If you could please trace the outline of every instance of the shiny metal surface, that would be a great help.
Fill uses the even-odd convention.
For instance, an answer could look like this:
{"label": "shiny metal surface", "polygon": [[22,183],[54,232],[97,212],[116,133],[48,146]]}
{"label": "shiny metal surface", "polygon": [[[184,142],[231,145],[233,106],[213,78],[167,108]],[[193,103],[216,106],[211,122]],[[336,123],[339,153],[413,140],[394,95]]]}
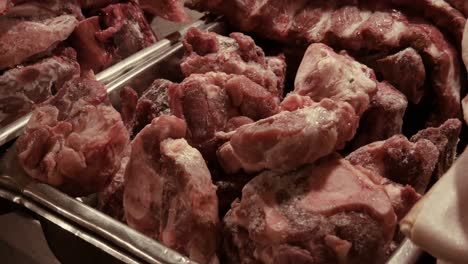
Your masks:
{"label": "shiny metal surface", "polygon": [[60,216],[49,211],[45,209],[40,205],[32,201],[24,196],[20,194],[5,190],[0,189],[0,197],[11,201],[28,209],[65,230],[79,237],[85,241],[95,246],[111,255],[121,261],[126,263],[133,264],[140,263],[142,262],[126,254],[123,251],[118,249],[107,242],[104,241],[100,238],[92,233],[83,229],[76,225],[71,222],[65,220]]}
{"label": "shiny metal surface", "polygon": [[412,243],[409,239],[405,238],[396,251],[392,254],[391,258],[387,261],[387,264],[411,264],[416,263],[422,254],[423,253],[422,249],[421,249]]}
{"label": "shiny metal surface", "polygon": [[[35,181],[26,175],[17,162],[16,155],[13,147],[5,151],[0,149],[0,154],[4,152],[0,169],[0,196],[25,207],[126,263],[139,263],[143,262],[152,263],[195,263],[174,251],[163,246],[157,242],[100,212],[77,199],[72,198],[50,186]],[[150,47],[145,49],[103,72],[97,75],[98,79],[106,83],[110,97],[117,97],[122,87],[129,84],[132,80],[139,79],[141,75],[153,70],[155,66],[167,67],[167,61],[183,52],[183,47],[179,40],[186,33],[187,27]],[[392,256],[387,263],[392,263],[414,264],[422,251],[406,240]],[[0,146],[19,135],[27,122],[28,116],[15,123],[13,127],[0,130]],[[211,22],[198,21],[191,25],[207,30],[220,31],[224,28],[223,24],[217,21]]]}

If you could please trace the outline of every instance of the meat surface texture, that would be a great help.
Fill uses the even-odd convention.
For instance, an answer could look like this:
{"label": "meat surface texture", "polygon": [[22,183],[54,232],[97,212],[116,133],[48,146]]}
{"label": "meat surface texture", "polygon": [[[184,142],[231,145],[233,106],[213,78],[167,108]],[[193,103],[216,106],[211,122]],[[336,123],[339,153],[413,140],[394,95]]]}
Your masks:
{"label": "meat surface texture", "polygon": [[292,170],[302,165],[312,163],[320,158],[330,154],[336,150],[344,147],[345,142],[353,138],[358,125],[358,119],[352,107],[347,103],[333,101],[329,99],[325,99],[317,103],[313,103],[307,107],[290,112],[286,110],[275,115],[241,127],[235,131],[228,142],[221,146],[217,153],[219,161],[227,173],[234,173],[242,169],[248,172],[258,172],[264,169],[281,170]]}
{"label": "meat surface texture", "polygon": [[464,118],[466,124],[468,124],[468,94],[462,101],[462,105]]}
{"label": "meat surface texture", "polygon": [[183,120],[170,116],[157,117],[137,135],[132,143],[132,150],[125,176],[124,199],[124,209],[127,222],[130,226],[161,242],[165,245],[186,255],[199,263],[217,263],[216,249],[219,224],[218,213],[218,201],[216,195],[216,188],[212,183],[210,173],[200,153],[185,141],[186,126]]}
{"label": "meat surface texture", "polygon": [[449,3],[454,7],[465,15],[465,17],[468,16],[468,2],[467,2],[464,0],[445,0]]}
{"label": "meat surface texture", "polygon": [[0,77],[0,127],[7,125],[24,115],[32,111],[35,104],[42,103],[50,97],[67,81],[79,76],[80,70],[79,65],[76,60],[76,54],[74,50],[69,48],[54,56],[43,59],[33,64],[11,69],[3,73]]}
{"label": "meat surface texture", "polygon": [[142,10],[136,5],[132,3],[119,4],[109,5],[101,10],[102,15],[88,18],[80,22],[73,35],[73,40],[72,44],[78,52],[78,58],[83,68],[87,69],[91,69],[98,72],[111,65],[119,61],[156,42],[156,38],[144,16]]}
{"label": "meat surface texture", "polygon": [[9,9],[12,5],[11,1],[9,0],[2,0],[4,1],[0,1],[0,15],[4,15]]}
{"label": "meat surface texture", "polygon": [[421,56],[412,48],[407,48],[397,53],[387,56],[376,61],[375,66],[376,71],[382,75],[383,79],[387,81],[394,86],[405,95],[408,100],[415,104],[419,103],[424,94],[424,86],[426,75],[425,68]]}
{"label": "meat surface texture", "polygon": [[377,84],[377,94],[372,99],[368,110],[362,115],[357,133],[351,144],[354,149],[372,142],[377,141],[384,140],[394,135],[400,134],[402,133],[403,119],[408,103],[406,97],[387,82],[382,82]]}
{"label": "meat surface texture", "polygon": [[334,100],[348,102],[354,109],[357,115],[361,116],[364,111],[369,107],[371,99],[377,90],[377,85],[373,71],[365,65],[361,64],[346,54],[337,54],[328,45],[320,44],[311,44],[306,51],[302,61],[297,72],[294,85],[295,87],[294,92],[304,96],[310,96],[315,102],[325,98],[329,98]]}
{"label": "meat surface texture", "polygon": [[192,74],[181,83],[170,86],[169,91],[170,106],[172,113],[176,116],[186,120],[188,128],[188,133],[187,138],[190,144],[200,150],[207,160],[211,160],[215,158],[215,153],[220,144],[215,136],[217,132],[226,131],[229,119],[239,116],[245,116],[254,120],[265,118],[277,113],[279,108],[279,99],[264,88],[246,77],[241,75],[230,75],[220,72],[210,72],[205,74]]}
{"label": "meat surface texture", "polygon": [[[378,4],[383,1],[372,2],[366,1],[327,1],[307,0],[297,1],[229,1],[207,0],[192,0],[188,4],[201,10],[208,10],[225,16],[236,29],[245,32],[254,32],[263,37],[294,44],[301,43],[323,43],[339,49],[345,49],[350,52],[365,55],[375,53],[389,54],[410,47],[417,51],[427,66],[428,86],[434,93],[433,108],[427,121],[429,125],[438,126],[449,118],[458,117],[460,112],[460,67],[455,49],[447,40],[439,29],[422,19],[414,19],[397,10]],[[422,1],[398,1],[409,4]],[[426,9],[426,0],[419,9]],[[448,7],[444,1],[439,1],[443,6]],[[432,5],[437,9],[437,5]]]}
{"label": "meat surface texture", "polygon": [[425,192],[435,168],[439,157],[439,152],[436,146],[430,141],[425,139],[415,140],[415,143],[411,142],[405,137],[401,135],[396,135],[386,140],[374,142],[357,149],[346,157],[353,165],[360,165],[374,172],[379,175],[399,184],[408,185],[412,186],[416,191],[422,194]]}
{"label": "meat surface texture", "polygon": [[[6,16],[14,18],[25,18],[29,19],[46,18],[50,18],[58,16],[67,14],[75,16],[79,20],[83,18],[79,3],[75,0],[46,0],[48,1],[40,0],[12,0],[14,1],[7,0],[6,4],[8,8],[4,11]],[[0,16],[1,14],[2,4],[0,4]],[[3,3],[6,1],[4,0],[1,2]]]}
{"label": "meat surface texture", "polygon": [[20,19],[4,17],[0,17],[0,70],[12,67],[25,61],[33,56],[45,52],[54,47],[57,43],[66,39],[73,31],[78,22],[74,16],[68,15],[61,16],[39,20],[31,21]]}
{"label": "meat surface texture", "polygon": [[462,124],[460,120],[456,119],[448,119],[445,123],[438,127],[430,127],[420,131],[415,135],[411,137],[411,141],[416,142],[422,139],[426,139],[430,141],[438,148],[439,154],[437,165],[434,171],[434,179],[439,179],[451,166],[455,159],[457,147],[458,142]]}
{"label": "meat surface texture", "polygon": [[397,224],[397,218],[391,201],[384,188],[372,181],[372,173],[362,168],[355,167],[345,160],[333,158],[315,165],[310,165],[289,173],[281,173],[266,171],[255,177],[242,189],[242,198],[232,204],[232,208],[224,218],[224,247],[229,263],[382,263]]}
{"label": "meat surface texture", "polygon": [[135,126],[134,131],[135,133],[141,130],[145,126],[150,123],[155,118],[161,115],[169,115],[171,112],[169,104],[168,93],[169,85],[170,87],[173,83],[170,81],[162,79],[157,79],[144,91],[142,95],[139,99],[136,107],[135,118]]}
{"label": "meat surface texture", "polygon": [[274,95],[281,97],[283,91],[286,68],[286,65],[283,56],[266,56],[261,48],[257,46],[252,38],[241,33],[231,33],[228,38],[212,32],[205,32],[195,28],[191,28],[184,39],[184,43],[187,53],[181,64],[182,71],[187,78],[192,73],[221,72],[229,74],[234,74],[243,75],[265,88]]}
{"label": "meat surface texture", "polygon": [[465,69],[468,70],[468,23],[467,21],[465,28],[462,43],[462,58],[465,65]]}
{"label": "meat surface texture", "polygon": [[180,22],[186,22],[190,21],[190,19],[185,12],[181,1],[177,0],[138,0],[139,4],[142,9],[147,12],[158,16],[171,21]]}
{"label": "meat surface texture", "polygon": [[131,150],[131,144],[128,144],[125,148],[121,161],[120,166],[117,172],[110,182],[102,191],[98,193],[98,202],[97,209],[114,218],[122,222],[125,222],[125,219],[123,205],[124,183],[125,175],[125,171],[130,158]]}
{"label": "meat surface texture", "polygon": [[82,196],[100,191],[107,185],[119,168],[124,149],[128,141],[128,134],[123,124],[119,113],[110,105],[105,88],[101,83],[90,79],[76,79],[67,83],[59,90],[58,94],[45,102],[35,110],[26,128],[26,134],[17,140],[16,147],[20,163],[24,169],[31,177],[56,187],[72,196]]}

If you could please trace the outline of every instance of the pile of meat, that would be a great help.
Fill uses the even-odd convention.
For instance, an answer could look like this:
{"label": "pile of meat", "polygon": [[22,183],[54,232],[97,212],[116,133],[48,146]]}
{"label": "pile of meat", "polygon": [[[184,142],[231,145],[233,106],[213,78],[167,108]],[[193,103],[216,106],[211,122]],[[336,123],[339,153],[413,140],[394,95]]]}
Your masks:
{"label": "pile of meat", "polygon": [[80,75],[80,68],[82,73],[92,70],[96,73],[140,50],[154,43],[156,38],[144,15],[144,11],[157,15],[167,11],[169,15],[164,17],[177,21],[184,21],[188,19],[178,1],[128,1],[123,2],[111,0],[92,1],[64,0],[31,1],[17,0],[2,0],[0,6],[0,127],[7,125],[24,115],[32,111],[35,105],[43,102],[56,93],[63,83]]}
{"label": "pile of meat", "polygon": [[252,38],[242,33],[232,33],[226,36],[193,28],[188,31],[183,42],[186,53],[179,65],[184,78],[180,83],[158,78],[140,95],[128,86],[121,90],[122,107],[120,116],[109,104],[103,88],[89,76],[66,82],[57,94],[35,111],[26,133],[17,143],[19,158],[27,173],[72,195],[99,192],[99,209],[199,263],[383,263],[401,242],[398,223],[427,190],[451,165],[455,158],[461,130],[461,87],[466,74],[459,64],[465,15],[456,3],[426,0],[410,1],[385,0],[375,1],[248,1],[194,0],[187,4],[200,9],[222,14],[239,30],[253,32],[267,40],[263,50]]}
{"label": "pile of meat", "polygon": [[294,90],[285,93],[286,64],[284,55],[269,56],[249,37],[240,33],[232,33],[227,37],[191,28],[184,39],[186,54],[180,65],[185,78],[180,84],[158,78],[140,97],[130,88],[122,89],[122,115],[128,129],[134,135],[127,167],[100,196],[101,209],[151,237],[201,263],[215,263],[219,261],[229,263],[379,263],[385,260],[397,246],[401,238],[397,231],[397,223],[419,199],[431,182],[441,176],[450,166],[455,156],[461,122],[454,118],[445,120],[440,126],[424,128],[409,138],[401,134],[408,98],[387,81],[380,81],[372,68],[360,63],[343,51],[338,53],[325,44],[310,44],[295,75]]}

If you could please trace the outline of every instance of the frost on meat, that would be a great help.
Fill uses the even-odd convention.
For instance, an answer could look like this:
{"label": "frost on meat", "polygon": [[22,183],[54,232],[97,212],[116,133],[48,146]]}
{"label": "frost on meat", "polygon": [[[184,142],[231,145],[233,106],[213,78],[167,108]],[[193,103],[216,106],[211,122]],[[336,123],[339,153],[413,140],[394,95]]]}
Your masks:
{"label": "frost on meat", "polygon": [[32,56],[44,53],[54,48],[57,43],[66,39],[73,31],[78,22],[76,18],[70,15],[62,15],[57,17],[28,21],[18,18],[0,17],[0,70],[15,66],[31,58]]}
{"label": "frost on meat", "polygon": [[47,99],[67,81],[79,76],[80,72],[79,65],[76,60],[76,54],[73,49],[67,48],[58,54],[48,58],[43,59],[33,64],[11,69],[0,75],[0,128],[12,122],[18,118],[32,111],[35,104],[41,103]]}
{"label": "frost on meat", "polygon": [[97,209],[114,218],[122,222],[125,222],[124,211],[123,206],[123,202],[125,171],[130,158],[131,149],[131,145],[127,144],[123,153],[119,168],[115,175],[113,177],[111,181],[102,191],[98,193],[97,198],[98,200]]}
{"label": "frost on meat", "polygon": [[111,106],[104,86],[95,80],[87,79],[76,79],[67,83],[59,90],[58,94],[48,100],[35,110],[26,128],[26,134],[17,140],[16,147],[21,165],[31,177],[54,186],[71,195],[76,196],[86,195],[100,191],[107,185],[119,168],[123,152],[128,140],[128,133],[123,124],[119,113]]}
{"label": "frost on meat", "polygon": [[170,81],[163,79],[157,79],[143,92],[142,96],[138,100],[136,108],[135,117],[135,124],[134,133],[138,132],[145,126],[150,123],[155,118],[161,115],[169,115],[171,112],[169,104],[168,93],[168,89],[173,83]]}
{"label": "frost on meat", "polygon": [[419,140],[414,143],[410,142],[407,138],[402,135],[396,135],[386,140],[374,142],[357,149],[345,158],[355,165],[360,165],[374,172],[379,175],[397,183],[414,187],[416,191],[423,194],[428,186],[432,174],[434,170],[439,156],[439,152],[436,146],[428,140]]}
{"label": "frost on meat", "polygon": [[98,72],[111,65],[119,61],[156,42],[156,37],[152,31],[141,10],[137,5],[131,3],[110,5],[102,9],[102,16],[94,16],[81,21],[73,34],[72,44],[77,50],[79,55],[78,58],[83,68],[87,69],[91,69]]}
{"label": "frost on meat", "polygon": [[375,141],[384,140],[394,135],[401,134],[402,132],[403,120],[408,103],[406,97],[387,82],[380,82],[377,86],[377,93],[372,99],[368,110],[361,117],[357,134],[352,141],[351,146],[353,149]]}
{"label": "frost on meat", "polygon": [[284,111],[275,115],[241,127],[235,131],[228,142],[221,146],[217,153],[220,162],[227,173],[234,173],[242,169],[248,172],[258,172],[264,169],[281,170],[292,170],[302,165],[312,163],[320,158],[328,155],[339,149],[343,148],[346,142],[353,138],[358,125],[358,119],[352,107],[347,103],[333,101],[329,99],[325,99],[317,103],[313,103],[307,107],[290,112]]}
{"label": "frost on meat", "polygon": [[190,21],[190,19],[185,12],[181,1],[177,0],[138,0],[139,4],[144,11],[163,18],[171,21],[180,22],[186,22]]}
{"label": "frost on meat", "polygon": [[394,9],[387,9],[380,6],[374,7],[358,2],[353,5],[348,5],[342,1],[263,1],[259,2],[237,1],[195,0],[188,4],[203,10],[208,10],[225,16],[239,30],[256,33],[264,37],[294,44],[301,43],[316,43],[321,42],[338,48],[365,55],[375,52],[382,53],[389,53],[411,47],[417,51],[427,65],[426,72],[429,77],[429,86],[435,93],[431,115],[427,121],[429,125],[439,125],[449,118],[458,116],[460,112],[460,69],[456,51],[437,28],[423,20],[415,22],[404,14]]}
{"label": "frost on meat", "polygon": [[184,43],[187,53],[181,64],[182,71],[186,77],[193,73],[204,73],[212,71],[233,74],[243,75],[260,85],[264,87],[271,93],[281,98],[283,90],[286,66],[283,56],[266,56],[261,48],[256,45],[252,38],[241,33],[231,33],[228,38],[212,32],[205,32],[195,28],[191,28],[184,39]]}
{"label": "frost on meat", "polygon": [[382,75],[383,79],[387,81],[393,85],[407,97],[409,101],[415,104],[419,103],[424,94],[424,86],[426,74],[423,62],[421,56],[412,48],[407,48],[399,52],[377,60],[374,62],[376,72]]}
{"label": "frost on meat", "polygon": [[394,204],[384,187],[373,180],[378,176],[363,168],[354,166],[345,160],[333,157],[314,165],[310,165],[289,173],[266,171],[257,176],[243,188],[241,199],[233,203],[232,208],[224,218],[224,249],[230,263],[379,263],[383,262],[397,224],[397,217],[394,210]]}
{"label": "frost on meat", "polygon": [[440,178],[451,166],[455,159],[457,147],[458,142],[462,124],[460,120],[456,119],[449,119],[440,126],[438,127],[430,127],[420,131],[415,135],[411,137],[411,141],[416,142],[422,139],[426,139],[432,142],[436,146],[439,151],[439,156],[438,160],[437,165],[434,171],[433,178],[436,179]]}
{"label": "frost on meat", "polygon": [[124,207],[126,219],[130,226],[156,239],[165,245],[186,255],[199,263],[216,263],[217,232],[219,227],[218,210],[218,201],[216,195],[216,188],[212,183],[210,173],[200,153],[189,145],[183,138],[186,132],[186,127],[184,121],[172,116],[161,116],[156,118],[138,134],[132,143],[132,151],[125,175],[124,200]]}
{"label": "frost on meat", "polygon": [[347,102],[353,107],[357,115],[361,116],[367,109],[373,96],[377,90],[377,85],[374,73],[370,68],[356,61],[346,54],[337,54],[329,47],[323,44],[312,44],[307,49],[297,72],[294,85],[294,92],[304,96],[310,96],[315,102],[325,98]]}
{"label": "frost on meat", "polygon": [[211,160],[215,155],[216,150],[220,144],[218,140],[215,136],[216,132],[225,131],[229,120],[234,117],[243,116],[256,120],[270,116],[278,112],[279,100],[264,88],[246,77],[241,75],[226,74],[221,72],[210,72],[205,74],[192,74],[181,83],[173,85],[169,88],[169,97],[172,114],[177,116],[186,120],[188,128],[188,133],[187,138],[190,144],[200,150],[207,160]]}
{"label": "frost on meat", "polygon": [[[40,0],[16,0],[12,1],[8,0],[2,0],[0,4],[0,15],[4,15],[9,17],[24,18],[41,18],[54,17],[66,14],[74,15],[80,21],[83,17],[79,4],[76,0],[46,0],[48,1]],[[5,13],[2,14],[2,6],[6,2],[7,9],[3,11]]]}

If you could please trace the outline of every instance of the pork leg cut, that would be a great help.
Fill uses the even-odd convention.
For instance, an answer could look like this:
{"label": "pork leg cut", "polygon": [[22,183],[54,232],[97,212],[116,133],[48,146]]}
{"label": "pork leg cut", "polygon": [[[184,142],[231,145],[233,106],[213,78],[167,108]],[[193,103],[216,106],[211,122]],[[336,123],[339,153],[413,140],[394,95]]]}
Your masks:
{"label": "pork leg cut", "polygon": [[224,218],[224,247],[229,263],[383,263],[395,230],[397,219],[391,199],[384,187],[372,180],[372,172],[363,168],[351,165],[348,161],[334,157],[289,173],[266,171],[257,176],[243,188],[241,199],[233,203],[231,209]]}
{"label": "pork leg cut", "polygon": [[272,116],[238,128],[232,135],[229,142],[225,143],[218,151],[218,158],[226,173],[234,173],[242,169],[248,172],[257,172],[264,169],[283,170],[291,170],[305,164],[312,163],[318,159],[332,153],[337,149],[344,147],[345,142],[353,138],[358,124],[358,118],[350,104],[343,102],[336,102],[329,99],[324,99],[318,103],[314,103],[310,106],[290,112],[284,111]]}
{"label": "pork leg cut", "polygon": [[193,74],[186,78],[182,83],[173,85],[169,87],[169,101],[172,114],[186,120],[188,128],[188,133],[187,138],[190,144],[200,150],[205,158],[209,161],[216,159],[216,150],[221,144],[216,137],[217,132],[226,131],[229,120],[234,117],[243,116],[256,120],[270,116],[278,112],[279,108],[279,99],[264,88],[243,75],[237,75],[227,74],[220,72],[210,72],[203,74]]}
{"label": "pork leg cut", "polygon": [[74,16],[68,15],[62,15],[57,17],[43,19],[39,20],[29,21],[17,18],[0,17],[0,70],[12,67],[25,61],[33,56],[47,51],[61,41],[65,40],[73,31],[78,22]]}
{"label": "pork leg cut", "polygon": [[373,64],[375,65],[374,69],[382,75],[383,79],[387,81],[394,86],[405,95],[408,100],[415,104],[419,103],[424,94],[424,85],[426,77],[425,67],[421,57],[414,48],[407,48],[399,52],[377,60]]}
{"label": "pork leg cut", "polygon": [[357,133],[355,137],[352,141],[351,146],[354,149],[373,142],[387,139],[394,135],[400,134],[402,133],[403,119],[408,103],[406,97],[387,82],[380,82],[377,86],[377,94],[372,98],[369,109],[362,115]]}
{"label": "pork leg cut", "polygon": [[297,72],[294,85],[294,93],[304,96],[310,96],[315,102],[325,98],[347,102],[353,107],[357,115],[360,116],[368,109],[371,100],[377,90],[377,84],[373,70],[355,60],[346,54],[337,54],[330,47],[320,44],[311,44],[306,51],[302,61]]}
{"label": "pork leg cut", "polygon": [[216,194],[216,188],[212,183],[210,173],[200,153],[185,141],[186,126],[183,120],[172,116],[161,116],[156,118],[139,133],[132,142],[132,151],[125,175],[124,196],[124,209],[127,222],[130,226],[138,230],[200,263],[217,263],[216,252],[219,220],[218,215],[218,202]]}
{"label": "pork leg cut", "polygon": [[439,154],[437,164],[433,176],[434,180],[439,179],[451,166],[455,159],[459,137],[461,129],[462,124],[460,120],[456,119],[449,119],[440,126],[438,127],[430,127],[420,131],[418,133],[411,137],[411,141],[416,142],[422,139],[426,139],[432,142],[439,150]]}
{"label": "pork leg cut", "polygon": [[58,54],[51,57],[40,60],[33,64],[11,69],[0,75],[0,128],[11,123],[20,117],[27,114],[33,110],[34,105],[43,102],[52,96],[67,81],[79,76],[80,72],[80,67],[76,59],[76,54],[73,49],[67,48]]}
{"label": "pork leg cut", "polygon": [[60,189],[70,195],[77,196],[86,195],[100,191],[109,183],[120,166],[124,149],[128,142],[129,136],[119,114],[111,105],[104,85],[94,80],[93,79],[75,79],[65,84],[56,95],[45,102],[35,110],[26,127],[26,134],[17,140],[16,147],[21,165],[30,176]]}
{"label": "pork leg cut", "polygon": [[231,33],[228,38],[212,32],[206,32],[195,28],[191,28],[184,39],[184,43],[187,53],[181,64],[182,71],[186,77],[194,73],[204,73],[213,71],[234,74],[243,75],[260,85],[264,87],[271,93],[281,98],[284,86],[286,67],[284,56],[266,56],[261,48],[257,46],[252,38],[241,33]]}

